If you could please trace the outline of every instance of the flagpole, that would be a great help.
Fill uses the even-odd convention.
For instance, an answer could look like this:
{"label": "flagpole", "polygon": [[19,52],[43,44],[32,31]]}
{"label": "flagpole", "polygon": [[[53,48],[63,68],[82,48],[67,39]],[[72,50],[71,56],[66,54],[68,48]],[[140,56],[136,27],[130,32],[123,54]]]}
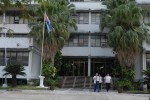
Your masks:
{"label": "flagpole", "polygon": [[44,19],[43,32],[42,37],[43,35],[42,40],[42,45],[41,50],[42,48],[41,53],[41,61],[40,74],[39,79],[40,77],[40,86],[38,87],[44,87],[43,82],[44,84],[44,78],[46,77],[42,76],[42,72],[43,60],[43,49],[44,43],[44,39],[45,25],[45,12],[44,14]]}
{"label": "flagpole", "polygon": [[[41,50],[41,68],[40,68],[40,77],[42,75],[42,66],[43,66],[43,46],[44,46],[44,32],[45,32],[45,20],[44,20],[44,25],[43,25],[43,34],[42,34],[43,37],[42,38],[42,50]],[[45,14],[44,14],[45,15]],[[45,16],[44,16],[45,17]]]}

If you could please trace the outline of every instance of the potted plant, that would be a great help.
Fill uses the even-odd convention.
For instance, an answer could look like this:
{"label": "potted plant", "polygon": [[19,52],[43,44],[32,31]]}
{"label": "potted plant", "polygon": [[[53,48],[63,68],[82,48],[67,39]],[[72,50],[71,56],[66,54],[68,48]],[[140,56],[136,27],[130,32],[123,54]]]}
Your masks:
{"label": "potted plant", "polygon": [[118,91],[118,93],[122,93],[123,92],[124,82],[125,81],[120,80],[116,82],[116,86]]}

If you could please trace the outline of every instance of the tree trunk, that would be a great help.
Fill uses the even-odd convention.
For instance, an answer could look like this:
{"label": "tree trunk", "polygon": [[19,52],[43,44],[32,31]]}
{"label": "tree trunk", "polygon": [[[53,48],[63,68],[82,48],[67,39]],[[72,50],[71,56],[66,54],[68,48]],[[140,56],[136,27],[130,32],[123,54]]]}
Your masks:
{"label": "tree trunk", "polygon": [[17,85],[16,76],[17,75],[12,75],[12,87],[15,87]]}

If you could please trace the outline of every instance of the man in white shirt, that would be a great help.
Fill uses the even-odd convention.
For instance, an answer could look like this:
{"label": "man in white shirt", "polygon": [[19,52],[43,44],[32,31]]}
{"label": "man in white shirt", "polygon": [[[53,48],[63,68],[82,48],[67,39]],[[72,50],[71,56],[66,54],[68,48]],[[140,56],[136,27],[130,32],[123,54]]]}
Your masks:
{"label": "man in white shirt", "polygon": [[93,78],[94,82],[94,91],[95,93],[97,88],[99,93],[99,77],[97,72]]}
{"label": "man in white shirt", "polygon": [[108,92],[110,88],[111,82],[111,78],[112,80],[111,76],[109,76],[108,72],[104,79],[105,80],[106,88],[107,93]]}

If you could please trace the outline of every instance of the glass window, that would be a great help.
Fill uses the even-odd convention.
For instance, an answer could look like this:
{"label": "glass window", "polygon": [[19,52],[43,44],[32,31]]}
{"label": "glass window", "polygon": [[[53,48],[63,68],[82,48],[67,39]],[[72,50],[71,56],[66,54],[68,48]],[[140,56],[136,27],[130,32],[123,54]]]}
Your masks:
{"label": "glass window", "polygon": [[106,35],[92,35],[91,38],[91,46],[94,47],[106,47],[107,45],[107,40]]}
{"label": "glass window", "polygon": [[0,65],[3,66],[4,64],[4,52],[0,52]]}
{"label": "glass window", "polygon": [[92,13],[91,16],[91,23],[94,24],[100,24],[100,14],[98,13]]}
{"label": "glass window", "polygon": [[71,34],[70,38],[69,39],[65,44],[65,46],[88,46],[88,35],[78,34]]}
{"label": "glass window", "polygon": [[96,38],[93,34],[91,37],[91,46],[94,47],[95,45],[96,40],[94,39]]}
{"label": "glass window", "polygon": [[143,15],[143,19],[144,23],[150,23],[150,12],[147,13]]}
{"label": "glass window", "polygon": [[24,66],[28,66],[29,52],[22,52],[12,51],[14,52],[10,51],[8,52],[7,53],[7,60],[8,58],[7,63],[10,64],[20,64]]}
{"label": "glass window", "polygon": [[3,17],[4,16],[0,15],[0,25],[3,21]]}
{"label": "glass window", "polygon": [[146,69],[150,68],[150,59],[146,59]]}
{"label": "glass window", "polygon": [[77,16],[78,20],[78,24],[89,24],[89,13],[77,13],[78,18]]}

